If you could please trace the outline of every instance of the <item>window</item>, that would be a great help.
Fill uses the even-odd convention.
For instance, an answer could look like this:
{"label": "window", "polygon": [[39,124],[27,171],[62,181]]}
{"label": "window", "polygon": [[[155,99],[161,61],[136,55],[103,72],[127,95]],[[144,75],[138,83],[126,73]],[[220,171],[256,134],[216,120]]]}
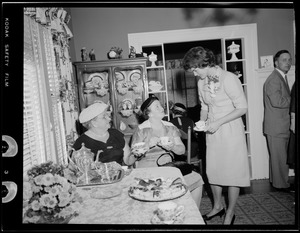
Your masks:
{"label": "window", "polygon": [[26,174],[27,170],[33,165],[42,163],[51,160],[56,163],[65,164],[67,161],[67,155],[63,122],[63,116],[59,100],[59,87],[55,64],[54,49],[52,42],[52,36],[50,30],[40,25],[28,16],[24,16],[24,70],[23,87],[24,85],[23,102],[24,107],[23,114],[23,173]]}

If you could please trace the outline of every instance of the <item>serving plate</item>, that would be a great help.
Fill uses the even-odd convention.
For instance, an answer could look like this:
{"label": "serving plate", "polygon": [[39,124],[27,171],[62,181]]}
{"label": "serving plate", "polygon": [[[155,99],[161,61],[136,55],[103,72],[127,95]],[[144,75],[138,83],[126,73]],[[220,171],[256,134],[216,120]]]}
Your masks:
{"label": "serving plate", "polygon": [[138,183],[129,187],[128,194],[130,197],[136,200],[148,202],[157,202],[171,200],[176,199],[186,194],[188,189],[186,185],[180,182],[181,183],[176,183],[172,184],[172,180],[170,179],[158,178],[154,179],[149,179],[145,180],[141,179]]}
{"label": "serving plate", "polygon": [[202,131],[206,131],[206,127],[201,128],[195,127],[194,126],[194,130],[197,131],[201,132]]}

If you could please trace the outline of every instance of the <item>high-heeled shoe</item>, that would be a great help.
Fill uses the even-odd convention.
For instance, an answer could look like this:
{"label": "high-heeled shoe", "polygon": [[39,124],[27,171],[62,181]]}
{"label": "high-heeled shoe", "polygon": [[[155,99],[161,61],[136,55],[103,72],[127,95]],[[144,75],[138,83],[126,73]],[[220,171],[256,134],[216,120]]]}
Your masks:
{"label": "high-heeled shoe", "polygon": [[204,221],[208,221],[212,219],[217,216],[220,216],[220,218],[224,215],[226,211],[225,210],[224,208],[217,213],[211,216],[203,215],[202,214],[202,219],[203,217]]}
{"label": "high-heeled shoe", "polygon": [[[233,225],[236,217],[236,215],[234,214],[231,220],[230,225]],[[223,224],[224,226],[224,221]],[[225,219],[224,218],[224,220],[225,220]]]}
{"label": "high-heeled shoe", "polygon": [[235,214],[234,214],[231,221],[230,225],[233,225],[235,220],[235,216],[236,218]]}

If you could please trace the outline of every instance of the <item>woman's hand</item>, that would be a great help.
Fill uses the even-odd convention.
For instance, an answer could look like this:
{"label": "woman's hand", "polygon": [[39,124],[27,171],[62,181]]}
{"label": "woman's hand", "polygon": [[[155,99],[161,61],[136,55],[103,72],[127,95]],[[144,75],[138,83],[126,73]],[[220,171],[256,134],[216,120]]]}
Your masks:
{"label": "woman's hand", "polygon": [[212,121],[214,122],[209,122],[207,126],[206,132],[212,133],[212,134],[214,133],[220,128],[221,124],[217,121]]}
{"label": "woman's hand", "polygon": [[158,144],[160,146],[164,149],[168,151],[171,151],[174,147],[175,143],[173,138],[169,138],[167,143],[165,143],[165,144],[160,141]]}
{"label": "woman's hand", "polygon": [[290,130],[295,134],[295,120],[293,117],[291,120]]}
{"label": "woman's hand", "polygon": [[149,149],[148,145],[144,142],[138,142],[140,143],[136,143],[132,146],[131,151],[131,153],[135,158],[139,160],[140,159],[145,156],[146,153]]}

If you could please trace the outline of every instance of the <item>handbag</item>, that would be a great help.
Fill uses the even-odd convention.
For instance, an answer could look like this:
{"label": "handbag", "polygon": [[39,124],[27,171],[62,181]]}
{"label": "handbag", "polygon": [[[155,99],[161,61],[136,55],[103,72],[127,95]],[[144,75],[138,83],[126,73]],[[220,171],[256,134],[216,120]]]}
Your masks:
{"label": "handbag", "polygon": [[[157,166],[160,167],[164,166],[177,167],[181,172],[183,176],[189,174],[193,171],[195,170],[195,169],[194,165],[190,164],[189,164],[185,161],[180,161],[176,160],[176,156],[178,155],[175,155],[175,157],[169,152],[165,153],[162,153],[164,154],[160,155],[156,162]],[[163,163],[164,159],[168,157],[171,157],[171,162]]]}

